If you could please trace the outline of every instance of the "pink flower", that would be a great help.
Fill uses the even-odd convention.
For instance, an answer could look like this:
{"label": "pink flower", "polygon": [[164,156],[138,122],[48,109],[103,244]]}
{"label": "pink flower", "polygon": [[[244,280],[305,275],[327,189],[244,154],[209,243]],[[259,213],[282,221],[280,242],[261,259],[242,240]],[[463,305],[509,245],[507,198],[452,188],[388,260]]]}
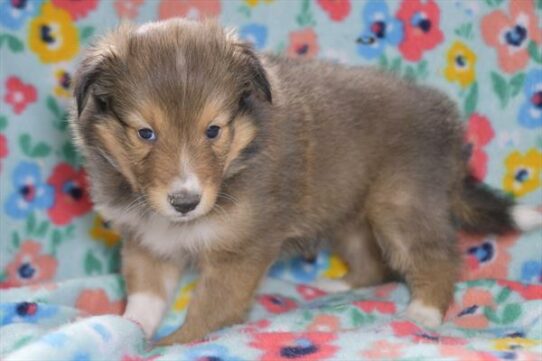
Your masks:
{"label": "pink flower", "polygon": [[159,9],[158,10],[160,19],[165,19],[173,17],[183,17],[196,20],[212,17],[217,17],[221,11],[221,4],[219,0],[162,0],[159,5]]}
{"label": "pink flower", "polygon": [[499,64],[502,70],[508,73],[514,73],[524,68],[528,64],[529,58],[527,47],[530,39],[540,45],[542,42],[542,28],[536,25],[540,23],[535,11],[534,1],[524,0],[517,0],[513,1],[509,1],[509,12],[508,14],[500,10],[496,10],[483,17],[481,21],[481,30],[484,41],[497,50]]}
{"label": "pink flower", "polygon": [[461,280],[468,280],[484,278],[506,278],[508,274],[508,265],[511,258],[508,249],[517,242],[519,235],[514,233],[493,237],[474,235],[469,235],[464,233],[460,233],[459,238],[459,246],[464,258],[464,266],[462,269]]}
{"label": "pink flower", "polygon": [[537,300],[542,299],[542,285],[534,284],[524,284],[517,282],[502,279],[497,281],[500,286],[507,287],[515,292],[519,293],[525,300]]}
{"label": "pink flower", "polygon": [[474,113],[473,113],[469,119],[466,134],[467,142],[472,145],[472,153],[469,162],[469,166],[473,177],[480,181],[483,181],[487,173],[487,165],[488,157],[484,149],[485,146],[494,138],[495,134],[490,121],[484,116]]}
{"label": "pink flower", "polygon": [[331,333],[310,332],[297,334],[298,333],[286,333],[274,332],[272,333],[266,333],[256,334],[249,345],[265,352],[258,359],[262,361],[267,361],[294,360],[298,361],[321,360],[332,358],[338,347],[329,343],[337,337]]}
{"label": "pink flower", "polygon": [[340,330],[340,320],[336,316],[330,315],[322,314],[315,317],[315,318],[308,327],[308,331],[315,332],[335,332]]}
{"label": "pink flower", "polygon": [[13,110],[15,114],[21,114],[29,104],[35,102],[37,99],[37,93],[36,88],[32,85],[23,83],[18,77],[14,76],[10,76],[6,81],[6,87],[7,91],[4,100],[6,103],[11,105]]}
{"label": "pink flower", "polygon": [[121,314],[125,306],[125,302],[121,300],[117,301],[111,301],[106,293],[103,289],[86,289],[80,293],[75,303],[75,307],[89,315],[117,314],[117,315]]}
{"label": "pink flower", "polygon": [[396,288],[397,290],[398,284],[396,283],[389,283],[377,287],[374,291],[375,296],[381,298],[387,298]]}
{"label": "pink flower", "polygon": [[303,285],[298,285],[296,288],[297,292],[302,296],[304,300],[309,301],[311,301],[315,299],[323,296],[327,294],[327,293],[317,288],[309,286]]}
{"label": "pink flower", "polygon": [[57,7],[66,10],[71,16],[73,20],[77,20],[86,17],[90,11],[95,10],[98,4],[98,0],[52,0],[52,4]]}
{"label": "pink flower", "polygon": [[4,288],[24,286],[36,283],[50,280],[54,277],[57,267],[57,260],[53,257],[48,255],[42,254],[42,245],[34,241],[30,240],[24,242],[21,246],[19,251],[15,257],[6,267],[6,279],[0,284],[0,288]]}
{"label": "pink flower", "polygon": [[296,308],[297,308],[297,303],[292,299],[278,295],[271,294],[269,295],[264,295],[258,296],[258,302],[269,312],[278,314],[279,313],[284,313]]}
{"label": "pink flower", "polygon": [[365,359],[369,359],[386,360],[399,359],[402,355],[402,351],[405,347],[405,344],[394,343],[384,340],[379,340],[371,344],[371,348],[363,351],[360,355]]}
{"label": "pink flower", "polygon": [[318,5],[327,13],[331,20],[339,22],[345,19],[349,15],[351,8],[350,0],[317,0]]}
{"label": "pink flower", "polygon": [[417,343],[429,343],[440,344],[459,345],[463,345],[467,343],[467,340],[459,338],[453,337],[449,337],[441,336],[433,332],[429,332],[425,331],[419,327],[415,324],[409,321],[394,321],[389,325],[391,325],[394,335],[398,337],[405,337]]}
{"label": "pink flower", "polygon": [[461,302],[459,303],[454,303],[449,309],[446,315],[446,320],[454,322],[458,327],[472,329],[482,329],[488,326],[489,322],[484,314],[483,309],[485,307],[495,307],[492,294],[486,290],[471,288],[466,291]]}
{"label": "pink flower", "polygon": [[120,18],[133,19],[137,17],[139,11],[139,7],[143,4],[144,0],[116,0],[113,6],[117,13]]}
{"label": "pink flower", "polygon": [[406,60],[417,61],[421,59],[424,52],[434,48],[443,41],[444,36],[440,28],[440,10],[437,4],[434,0],[430,0],[422,2],[421,0],[403,0],[397,13],[396,17],[404,23],[404,36],[403,40],[399,45],[399,50]]}
{"label": "pink flower", "polygon": [[372,312],[377,311],[384,314],[392,314],[396,312],[396,307],[393,302],[385,301],[357,301],[352,304],[357,307],[363,311],[367,313],[371,313]]}
{"label": "pink flower", "polygon": [[289,37],[289,46],[287,52],[287,54],[291,57],[314,58],[319,51],[319,47],[317,43],[317,35],[311,27],[306,29],[290,32]]}
{"label": "pink flower", "polygon": [[[7,138],[3,135],[5,134],[0,134],[0,160],[3,158],[7,157],[7,156],[9,153]],[[0,162],[0,174],[2,169],[2,164]]]}
{"label": "pink flower", "polygon": [[456,360],[461,361],[498,361],[502,359],[495,355],[495,356],[487,352],[470,350],[462,346],[450,345],[441,345],[439,348],[441,356],[450,357]]}

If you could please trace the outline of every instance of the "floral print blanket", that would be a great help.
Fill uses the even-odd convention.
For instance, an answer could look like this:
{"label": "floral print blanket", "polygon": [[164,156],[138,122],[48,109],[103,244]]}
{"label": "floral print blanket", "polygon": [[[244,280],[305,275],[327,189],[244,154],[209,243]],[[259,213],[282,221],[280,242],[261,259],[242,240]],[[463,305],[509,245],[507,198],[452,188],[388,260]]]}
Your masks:
{"label": "floral print blanket", "polygon": [[[71,91],[71,79],[80,53],[91,40],[124,20],[137,22],[174,17],[216,17],[225,25],[238,27],[240,35],[259,49],[305,58],[317,57],[350,64],[374,64],[412,80],[441,88],[456,100],[465,118],[466,138],[473,148],[470,163],[473,175],[516,198],[519,203],[542,204],[542,0],[291,0],[0,0],[0,360],[151,360],[168,359],[201,360],[355,359],[542,360],[542,233],[478,236],[459,235],[464,261],[463,272],[444,324],[435,330],[423,329],[401,316],[410,296],[402,283],[329,295],[312,283],[319,278],[340,278],[347,268],[337,257],[323,251],[313,263],[296,257],[277,261],[262,284],[247,323],[216,332],[204,341],[190,345],[152,348],[136,325],[119,317],[125,302],[123,282],[118,273],[120,237],[92,209],[82,162],[69,139],[66,117]],[[197,275],[190,275],[180,283],[178,293],[156,337],[166,335],[181,324]]]}

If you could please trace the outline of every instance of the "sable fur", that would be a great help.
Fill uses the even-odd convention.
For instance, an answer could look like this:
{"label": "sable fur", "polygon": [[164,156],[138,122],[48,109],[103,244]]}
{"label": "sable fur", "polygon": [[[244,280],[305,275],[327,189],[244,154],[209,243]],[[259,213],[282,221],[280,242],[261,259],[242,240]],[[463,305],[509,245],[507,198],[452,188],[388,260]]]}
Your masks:
{"label": "sable fur", "polygon": [[[96,208],[124,234],[123,266],[129,294],[144,289],[168,300],[167,282],[176,282],[189,258],[195,261],[201,273],[184,326],[161,343],[186,342],[202,337],[213,330],[243,320],[259,281],[284,245],[317,238],[332,238],[335,250],[348,262],[350,271],[345,280],[358,287],[378,283],[398,274],[404,278],[412,291],[412,299],[444,313],[452,298],[453,286],[460,265],[456,243],[457,223],[469,231],[500,232],[515,228],[509,212],[512,203],[468,180],[463,129],[457,108],[449,98],[433,88],[417,85],[371,67],[352,67],[317,61],[301,61],[257,53],[215,24],[172,20],[140,27],[124,27],[107,35],[89,50],[76,75],[75,88],[76,108],[70,120],[79,146],[85,156]],[[183,163],[190,165],[203,185],[202,203],[193,216],[181,220],[165,202],[168,184],[183,171]],[[216,123],[223,128],[219,139],[210,143],[202,137],[207,125]],[[143,142],[136,134],[139,127],[153,127],[158,139],[152,144]]]}

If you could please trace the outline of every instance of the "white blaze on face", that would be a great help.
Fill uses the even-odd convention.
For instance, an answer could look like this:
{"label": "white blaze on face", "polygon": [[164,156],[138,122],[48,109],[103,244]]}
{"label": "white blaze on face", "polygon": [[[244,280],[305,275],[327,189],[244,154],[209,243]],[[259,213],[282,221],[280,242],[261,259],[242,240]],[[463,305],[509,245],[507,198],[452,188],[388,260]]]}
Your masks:
{"label": "white blaze on face", "polygon": [[200,180],[190,165],[185,156],[181,160],[181,173],[179,177],[175,178],[171,184],[170,189],[170,194],[173,194],[182,192],[190,194],[197,194],[201,195],[202,191]]}

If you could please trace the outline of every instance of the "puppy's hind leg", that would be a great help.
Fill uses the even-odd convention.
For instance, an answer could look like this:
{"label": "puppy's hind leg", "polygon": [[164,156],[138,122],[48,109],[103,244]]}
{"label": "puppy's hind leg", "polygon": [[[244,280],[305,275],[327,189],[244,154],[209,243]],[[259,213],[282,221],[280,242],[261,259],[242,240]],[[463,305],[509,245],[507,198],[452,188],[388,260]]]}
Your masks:
{"label": "puppy's hind leg", "polygon": [[455,240],[455,232],[451,224],[445,195],[433,194],[429,197],[412,189],[408,190],[400,189],[394,192],[389,190],[381,195],[373,194],[368,204],[369,218],[377,239],[391,267],[405,278],[411,292],[411,300],[406,312],[406,316],[427,327],[435,327],[441,324],[443,316],[453,298],[454,285],[457,278],[460,261]]}
{"label": "puppy's hind leg", "polygon": [[376,242],[372,230],[364,217],[357,220],[352,220],[341,226],[335,233],[332,249],[345,261],[348,267],[348,272],[343,278],[349,285],[355,288],[368,287],[380,284],[393,279],[393,273],[385,261],[380,248]]}
{"label": "puppy's hind leg", "polygon": [[139,324],[142,328],[147,338],[151,338],[158,327],[176,289],[184,266],[184,261],[174,262],[158,258],[135,242],[128,241],[123,245],[122,254],[122,272],[125,279],[128,298],[126,308],[123,316]]}

